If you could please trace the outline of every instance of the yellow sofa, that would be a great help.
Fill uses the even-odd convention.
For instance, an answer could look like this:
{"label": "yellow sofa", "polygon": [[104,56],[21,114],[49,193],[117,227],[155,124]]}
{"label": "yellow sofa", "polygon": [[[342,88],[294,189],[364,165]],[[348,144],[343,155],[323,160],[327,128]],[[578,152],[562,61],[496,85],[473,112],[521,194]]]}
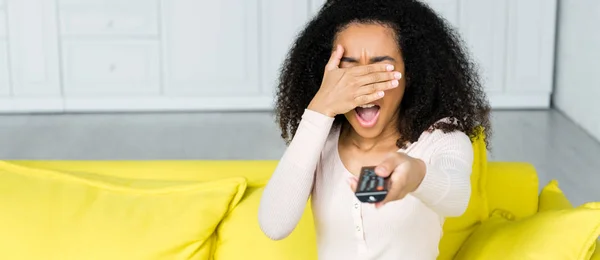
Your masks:
{"label": "yellow sofa", "polygon": [[[255,259],[266,260],[275,259],[296,260],[317,259],[314,228],[309,206],[296,229],[287,239],[272,242],[261,233],[257,220],[257,209],[262,191],[276,165],[277,161],[7,161],[0,164],[0,207],[0,229],[5,228],[0,236],[0,259],[203,259],[226,260]],[[473,198],[464,216],[446,221],[438,259],[589,259],[594,248],[589,237],[600,233],[600,220],[594,232],[586,233],[586,238],[570,240],[574,249],[555,258],[548,258],[535,251],[535,245],[527,245],[526,250],[531,250],[531,254],[515,247],[513,253],[492,251],[494,244],[505,248],[507,243],[519,241],[501,241],[502,230],[516,230],[496,225],[481,227],[498,209],[510,215],[511,223],[529,219],[538,214],[539,198],[538,179],[534,168],[528,163],[486,162],[485,150],[480,151],[474,170],[479,175],[473,184]],[[586,211],[572,218],[593,222],[590,218],[600,217],[599,209]],[[24,252],[23,239],[30,239],[43,246],[37,251]],[[177,223],[157,227],[160,219],[176,216]],[[492,241],[490,247],[482,246],[481,241],[466,241],[475,235]],[[563,240],[545,242],[544,251],[559,250],[550,248]],[[45,214],[50,214],[53,222],[46,222]],[[600,248],[592,259],[600,259]],[[207,193],[194,193],[200,189],[212,191]],[[543,229],[549,224],[543,223],[535,227]],[[492,230],[479,234],[475,233],[481,229]],[[565,234],[558,237],[573,236],[578,234]],[[29,223],[35,223],[35,228],[30,228]],[[23,228],[27,230],[27,236],[22,233]],[[464,244],[472,245],[466,250]],[[164,200],[165,193],[171,196]],[[582,225],[582,229],[592,229]]]}

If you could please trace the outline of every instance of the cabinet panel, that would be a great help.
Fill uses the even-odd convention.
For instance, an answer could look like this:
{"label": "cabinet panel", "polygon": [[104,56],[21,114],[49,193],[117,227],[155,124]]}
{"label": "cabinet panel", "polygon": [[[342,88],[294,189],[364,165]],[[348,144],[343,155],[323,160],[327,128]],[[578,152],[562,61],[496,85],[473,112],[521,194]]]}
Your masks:
{"label": "cabinet panel", "polygon": [[58,40],[56,18],[56,2],[52,0],[8,0],[6,9],[8,14],[8,37],[13,95],[18,97],[25,96],[59,96],[61,93],[59,77]]}
{"label": "cabinet panel", "polygon": [[214,96],[258,95],[261,91],[260,71],[261,71],[258,20],[258,11],[260,7],[258,0],[235,0],[213,1],[181,0],[171,0],[162,2],[163,12],[163,51],[164,55],[165,87],[164,93],[171,96],[178,95],[196,95],[205,97]]}
{"label": "cabinet panel", "polygon": [[6,21],[7,17],[4,9],[3,9],[0,4],[0,38],[3,39],[7,37],[7,26]]}
{"label": "cabinet panel", "polygon": [[159,48],[157,42],[139,42],[135,41],[127,42],[100,42],[96,43],[71,41],[64,43],[63,52],[63,60],[65,95],[69,96],[78,95],[99,95],[126,96],[135,94],[142,95],[156,95],[160,92],[159,77]]}
{"label": "cabinet panel", "polygon": [[271,96],[275,93],[280,68],[295,38],[307,21],[308,17],[309,9],[305,2],[296,0],[262,0],[261,22],[262,36],[261,49],[263,65],[262,74],[264,80],[262,82],[263,89],[263,94]]}
{"label": "cabinet panel", "polygon": [[3,41],[0,41],[0,96],[9,96],[11,93],[10,81],[9,76],[8,58],[7,51],[7,45],[6,41],[1,40]]}
{"label": "cabinet panel", "polygon": [[76,1],[73,3],[64,3],[59,6],[60,16],[61,34],[66,35],[158,35],[158,2],[146,0],[142,2],[138,1],[115,2],[110,4],[102,2]]}
{"label": "cabinet panel", "polygon": [[550,93],[552,88],[555,30],[556,0],[531,0],[529,1],[509,0],[509,11],[510,19],[508,19],[507,79],[506,87],[508,91],[513,93],[526,92],[538,92]]}
{"label": "cabinet panel", "polygon": [[479,66],[484,86],[490,92],[502,92],[504,87],[506,46],[506,36],[507,6],[506,1],[488,0],[461,0],[459,30],[467,45],[468,50]]}
{"label": "cabinet panel", "polygon": [[5,9],[4,1],[0,0],[0,97],[10,96],[11,92],[9,71],[8,60],[8,45],[6,40],[7,34],[6,14]]}

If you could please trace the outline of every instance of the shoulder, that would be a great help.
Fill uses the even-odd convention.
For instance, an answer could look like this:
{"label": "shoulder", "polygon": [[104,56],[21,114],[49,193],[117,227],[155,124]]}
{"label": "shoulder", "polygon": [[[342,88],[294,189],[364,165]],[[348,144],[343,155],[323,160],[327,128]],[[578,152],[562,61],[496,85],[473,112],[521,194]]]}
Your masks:
{"label": "shoulder", "polygon": [[[418,140],[420,144],[428,147],[434,150],[466,150],[467,152],[472,149],[472,142],[469,136],[465,133],[461,131],[457,130],[446,132],[440,129],[436,129],[432,127],[422,133]],[[436,122],[454,123],[453,121],[447,118],[445,118]]]}
{"label": "shoulder", "polygon": [[336,126],[334,125],[331,129],[328,135],[325,143],[320,155],[319,161],[319,165],[321,166],[329,164],[335,161],[338,155],[338,144],[340,132],[340,126]]}
{"label": "shoulder", "polygon": [[475,155],[473,145],[468,135],[463,132],[457,130],[450,132],[445,132],[439,129],[434,129],[436,130],[424,132],[419,139],[418,144],[419,148],[414,149],[419,150],[418,154],[427,162],[431,163],[440,162],[450,165],[458,165],[458,163],[466,167],[472,165]]}
{"label": "shoulder", "polygon": [[434,129],[426,131],[420,136],[418,141],[420,142],[424,141],[436,144],[459,143],[464,145],[465,144],[472,145],[471,140],[468,135],[461,131],[457,130],[449,132],[445,132],[439,129]]}

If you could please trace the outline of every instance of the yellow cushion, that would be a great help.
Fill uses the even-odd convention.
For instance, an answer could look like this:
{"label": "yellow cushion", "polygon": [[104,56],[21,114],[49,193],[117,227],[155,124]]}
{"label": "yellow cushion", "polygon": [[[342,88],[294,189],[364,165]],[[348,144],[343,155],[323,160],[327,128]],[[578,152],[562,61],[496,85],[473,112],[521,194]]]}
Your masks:
{"label": "yellow cushion", "polygon": [[310,206],[307,206],[304,214],[296,228],[289,237],[279,241],[273,241],[266,237],[259,228],[257,216],[259,203],[264,187],[248,189],[243,199],[238,205],[223,221],[217,230],[217,244],[214,256],[214,260],[232,260],[249,259],[254,258],[264,260],[304,260],[317,259],[316,242],[313,220]]}
{"label": "yellow cushion", "polygon": [[211,181],[225,178],[238,177],[245,177],[249,187],[255,187],[264,186],[277,166],[278,161],[274,160],[251,160],[247,161],[239,160],[232,161],[226,160],[167,160],[163,161],[159,160],[147,161],[27,161],[17,160],[10,163],[33,168],[38,168],[64,172],[81,173],[93,173],[108,176],[133,179],[162,180]]}
{"label": "yellow cushion", "polygon": [[552,210],[556,210],[569,209],[573,207],[569,200],[568,200],[563,192],[560,188],[557,180],[552,180],[541,190],[539,198],[539,204],[538,211],[540,212]]}
{"label": "yellow cushion", "polygon": [[543,259],[589,259],[595,247],[596,239],[600,234],[600,202],[589,203],[577,208],[562,210],[545,211],[523,219],[516,221],[514,215],[505,211],[498,210],[493,213],[490,219],[484,222],[465,243],[457,255],[456,259],[460,260],[464,259],[473,260],[483,259],[488,260],[503,259],[528,259],[532,260]]}
{"label": "yellow cushion", "polygon": [[[569,209],[573,207],[569,200],[568,200],[563,192],[559,187],[558,181],[552,179],[542,190],[540,194],[539,202],[539,210],[540,212],[552,210],[556,210]],[[600,240],[597,240],[594,253],[591,258],[591,260],[600,260]]]}
{"label": "yellow cushion", "polygon": [[437,259],[442,260],[448,260],[452,259],[459,249],[462,244],[475,229],[481,221],[487,219],[488,213],[485,190],[486,182],[486,174],[487,161],[486,148],[483,137],[473,140],[474,160],[471,176],[471,188],[472,186],[471,198],[466,211],[462,216],[453,218],[446,218],[443,228],[443,234],[439,246],[439,254]]}
{"label": "yellow cushion", "polygon": [[213,249],[213,233],[220,221],[240,200],[246,187],[244,178],[227,179],[205,183],[179,181],[175,182],[143,181],[114,178],[104,180],[97,176],[82,177],[78,175],[23,167],[0,162],[0,207],[3,212],[0,217],[0,259],[47,259],[51,260],[96,259],[208,259]]}
{"label": "yellow cushion", "polygon": [[489,214],[496,209],[502,209],[510,212],[518,219],[534,215],[538,211],[539,181],[535,169],[531,164],[527,163],[505,162],[489,162],[487,170],[487,183],[486,192]]}

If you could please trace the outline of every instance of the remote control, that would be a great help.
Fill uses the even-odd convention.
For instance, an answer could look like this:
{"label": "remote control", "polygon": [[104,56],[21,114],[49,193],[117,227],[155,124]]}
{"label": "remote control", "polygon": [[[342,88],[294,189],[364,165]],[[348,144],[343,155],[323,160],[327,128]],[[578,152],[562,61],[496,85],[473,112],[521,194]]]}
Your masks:
{"label": "remote control", "polygon": [[387,179],[376,175],[375,171],[375,167],[370,166],[368,167],[363,167],[360,174],[355,194],[359,201],[367,203],[374,203],[379,202],[384,200],[388,192],[387,187]]}

